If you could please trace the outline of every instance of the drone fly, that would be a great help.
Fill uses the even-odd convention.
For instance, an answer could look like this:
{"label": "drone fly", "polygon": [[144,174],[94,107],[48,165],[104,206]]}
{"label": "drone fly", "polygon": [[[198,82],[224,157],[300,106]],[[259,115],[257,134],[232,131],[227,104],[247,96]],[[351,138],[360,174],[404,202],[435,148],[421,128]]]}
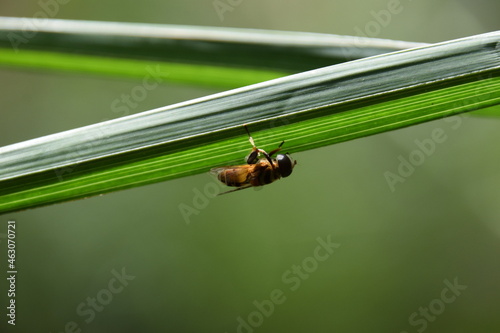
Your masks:
{"label": "drone fly", "polygon": [[[249,155],[245,158],[247,164],[242,165],[224,166],[211,169],[211,173],[217,176],[218,180],[228,186],[237,188],[220,194],[223,194],[252,187],[267,185],[281,178],[288,177],[292,172],[294,167],[297,163],[288,153],[284,154],[278,154],[275,159],[271,157],[280,151],[285,141],[282,141],[280,145],[275,149],[268,153],[262,149],[257,148],[253,139],[246,125],[243,125],[249,137],[249,141],[252,146],[252,150]],[[259,158],[262,154],[264,158]]]}

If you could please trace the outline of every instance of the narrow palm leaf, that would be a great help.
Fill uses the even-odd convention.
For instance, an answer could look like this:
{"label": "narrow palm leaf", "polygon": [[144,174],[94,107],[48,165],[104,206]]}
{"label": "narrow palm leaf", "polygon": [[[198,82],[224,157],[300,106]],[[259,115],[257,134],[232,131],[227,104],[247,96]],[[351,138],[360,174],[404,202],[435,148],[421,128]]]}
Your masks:
{"label": "narrow palm leaf", "polygon": [[298,152],[416,124],[435,119],[500,104],[500,32],[495,32],[399,52],[381,55],[305,72],[157,109],[0,148],[0,213],[54,203],[167,180],[208,171],[211,167],[241,162],[249,147],[242,125],[247,123],[261,146],[267,150],[285,138],[289,153]]}

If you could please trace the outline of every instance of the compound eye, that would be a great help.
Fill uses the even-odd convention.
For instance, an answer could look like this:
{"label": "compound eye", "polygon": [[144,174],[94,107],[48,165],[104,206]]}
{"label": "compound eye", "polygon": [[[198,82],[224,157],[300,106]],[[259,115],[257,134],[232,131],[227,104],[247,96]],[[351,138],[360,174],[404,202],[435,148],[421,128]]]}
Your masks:
{"label": "compound eye", "polygon": [[291,158],[289,154],[279,154],[277,157],[278,164],[280,171],[281,176],[284,178],[289,176],[292,172],[294,166],[295,166],[296,162]]}

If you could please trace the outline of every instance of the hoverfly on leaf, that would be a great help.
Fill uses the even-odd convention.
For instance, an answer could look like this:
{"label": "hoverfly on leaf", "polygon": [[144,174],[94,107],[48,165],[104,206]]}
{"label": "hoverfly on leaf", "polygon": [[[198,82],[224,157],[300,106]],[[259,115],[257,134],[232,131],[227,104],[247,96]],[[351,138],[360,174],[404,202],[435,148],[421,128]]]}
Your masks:
{"label": "hoverfly on leaf", "polygon": [[[242,165],[224,166],[211,169],[211,173],[217,176],[218,180],[228,186],[235,187],[235,189],[225,192],[219,194],[223,194],[252,187],[267,185],[281,178],[288,177],[292,172],[294,167],[297,163],[288,153],[284,154],[279,154],[273,159],[273,155],[280,151],[285,141],[282,141],[280,145],[275,149],[268,153],[262,149],[257,148],[253,139],[246,125],[244,127],[249,136],[249,140],[252,146],[252,150],[245,160],[247,164]],[[260,158],[261,154],[265,157]]]}

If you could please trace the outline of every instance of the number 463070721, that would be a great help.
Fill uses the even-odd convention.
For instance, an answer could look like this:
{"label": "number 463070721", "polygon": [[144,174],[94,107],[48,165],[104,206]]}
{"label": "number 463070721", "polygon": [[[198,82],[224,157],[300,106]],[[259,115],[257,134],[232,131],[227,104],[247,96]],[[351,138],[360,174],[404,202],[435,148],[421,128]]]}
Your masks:
{"label": "number 463070721", "polygon": [[15,262],[16,254],[15,250],[16,246],[15,239],[16,235],[15,232],[15,228],[16,226],[15,221],[8,221],[8,236],[7,234],[8,240],[8,257],[9,269],[11,270],[15,270]]}

